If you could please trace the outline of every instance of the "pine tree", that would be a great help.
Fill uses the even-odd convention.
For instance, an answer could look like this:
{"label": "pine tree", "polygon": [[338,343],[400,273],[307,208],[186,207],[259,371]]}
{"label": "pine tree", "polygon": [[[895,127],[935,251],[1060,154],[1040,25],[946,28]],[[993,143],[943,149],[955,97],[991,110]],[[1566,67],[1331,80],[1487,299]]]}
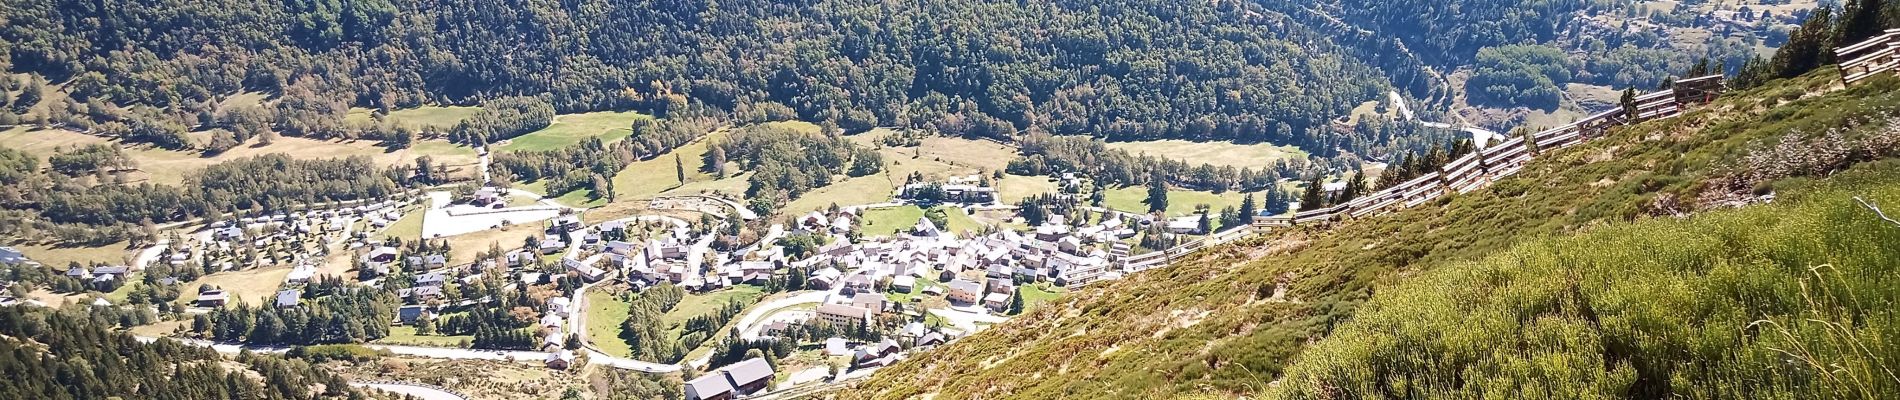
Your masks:
{"label": "pine tree", "polygon": [[1149,180],[1146,203],[1149,207],[1148,212],[1162,212],[1166,211],[1168,207],[1167,188],[1163,178],[1158,174]]}
{"label": "pine tree", "polygon": [[1337,204],[1342,204],[1350,201],[1361,195],[1364,190],[1365,180],[1363,170],[1356,170],[1346,183],[1345,187],[1333,202]]}
{"label": "pine tree", "polygon": [[1300,211],[1308,211],[1324,207],[1323,200],[1322,184],[1324,175],[1316,173],[1307,184],[1300,201]]}
{"label": "pine tree", "polygon": [[1290,208],[1291,194],[1276,186],[1268,189],[1268,195],[1265,208],[1265,215],[1280,215],[1286,213]]}
{"label": "pine tree", "polygon": [[1834,33],[1834,47],[1838,47],[1855,44],[1882,33],[1882,14],[1885,9],[1883,0],[1851,0],[1842,10],[1843,14]]}
{"label": "pine tree", "polygon": [[1014,290],[1011,297],[1009,306],[1007,311],[1008,315],[1019,315],[1024,309],[1024,300],[1022,296],[1022,290],[1020,286]]}
{"label": "pine tree", "polygon": [[1238,212],[1234,206],[1225,206],[1220,213],[1220,228],[1224,230],[1243,225],[1243,215]]}
{"label": "pine tree", "polygon": [[[1239,207],[1238,212],[1239,217],[1243,223],[1250,223],[1253,217],[1259,212],[1258,207],[1255,201],[1255,194],[1249,193],[1243,197],[1243,201]],[[1269,198],[1274,189],[1269,189]]]}
{"label": "pine tree", "polygon": [[1832,19],[1831,8],[1821,7],[1814,10],[1796,31],[1790,34],[1788,41],[1773,55],[1771,67],[1774,77],[1787,78],[1798,76],[1814,69],[1827,62],[1830,53],[1823,48],[1830,42]]}
{"label": "pine tree", "polygon": [[675,152],[676,176],[676,180],[682,184],[687,183],[686,172],[681,155]]}
{"label": "pine tree", "polygon": [[708,153],[706,161],[706,169],[715,174],[715,176],[722,179],[727,177],[727,172],[725,166],[728,159],[723,146],[713,145]]}
{"label": "pine tree", "polygon": [[[1622,94],[1619,102],[1627,122],[1634,123],[1639,115],[1639,110],[1635,99],[1636,95],[1633,87],[1625,90]],[[1529,138],[1525,142],[1530,143]],[[1528,133],[1525,137],[1529,137]]]}
{"label": "pine tree", "polygon": [[12,103],[12,108],[15,113],[24,114],[30,108],[42,100],[44,88],[44,83],[36,77],[27,80],[26,84],[21,88],[21,92],[16,96]]}

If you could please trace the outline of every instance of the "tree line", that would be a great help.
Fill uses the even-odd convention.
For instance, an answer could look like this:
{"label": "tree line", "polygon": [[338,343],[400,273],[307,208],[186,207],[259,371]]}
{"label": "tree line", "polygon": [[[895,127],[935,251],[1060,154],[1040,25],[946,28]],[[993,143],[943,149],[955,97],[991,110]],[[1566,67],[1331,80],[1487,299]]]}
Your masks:
{"label": "tree line", "polygon": [[841,137],[825,134],[812,134],[773,126],[754,126],[735,133],[722,142],[714,144],[718,152],[751,173],[749,177],[746,198],[770,203],[769,210],[815,189],[830,185],[837,175],[856,177],[880,173],[883,168],[882,156],[874,150],[856,145]]}
{"label": "tree line", "polygon": [[[153,224],[186,220],[200,217],[223,218],[225,213],[252,212],[284,212],[307,204],[387,198],[418,181],[408,167],[382,168],[363,156],[335,159],[297,159],[278,153],[218,163],[186,175],[184,186],[124,182],[122,173],[105,180],[94,177],[102,170],[124,165],[124,154],[106,147],[89,147],[58,153],[53,157],[61,163],[52,170],[41,170],[38,161],[19,151],[0,147],[0,181],[7,184],[0,192],[0,219],[12,223],[0,224],[0,233],[32,238],[44,234],[63,242],[104,243],[137,238],[156,239]],[[66,170],[76,172],[92,167],[96,173],[73,176],[48,171]]]}
{"label": "tree line", "polygon": [[1789,35],[1788,41],[1769,58],[1764,59],[1758,55],[1744,63],[1736,77],[1730,81],[1731,86],[1751,87],[1773,79],[1796,77],[1820,67],[1840,61],[1835,59],[1832,49],[1857,43],[1879,34],[1886,29],[1900,28],[1900,2],[1888,3],[1884,0],[1850,0],[1838,10],[1828,7],[1817,8],[1804,19],[1799,27]]}
{"label": "tree line", "polygon": [[[1130,139],[1164,137],[1308,144],[1308,131],[1385,89],[1381,68],[1401,69],[1422,83],[1416,61],[1364,61],[1359,57],[1391,48],[1391,41],[1332,41],[1329,31],[1250,2],[1223,6],[1159,1],[1121,2],[1090,0],[1064,4],[959,2],[889,4],[841,0],[795,5],[755,0],[724,0],[691,4],[591,1],[563,6],[514,4],[499,0],[370,0],[324,7],[298,2],[261,6],[229,0],[172,5],[10,0],[7,5],[20,22],[0,32],[0,43],[11,49],[2,67],[63,83],[79,110],[99,100],[112,108],[156,110],[135,119],[168,121],[161,131],[171,135],[198,126],[194,116],[223,114],[222,98],[246,91],[276,96],[270,112],[283,134],[324,138],[360,135],[344,119],[353,105],[379,112],[427,104],[481,104],[530,95],[557,112],[638,109],[667,118],[701,107],[744,121],[796,119],[830,122],[849,132],[880,126],[934,127],[958,134],[1001,138],[1029,130]],[[462,138],[496,139],[521,127],[498,117],[493,125],[470,124]]]}
{"label": "tree line", "polygon": [[91,399],[116,398],[185,399],[225,399],[236,398],[286,400],[313,399],[368,399],[373,395],[350,387],[341,377],[302,361],[247,354],[235,359],[242,368],[228,369],[219,362],[225,360],[210,348],[195,347],[167,339],[144,344],[128,334],[84,315],[87,307],[59,310],[34,307],[4,307],[0,309],[0,370],[7,370],[9,378],[0,382],[0,397],[26,399]]}
{"label": "tree line", "polygon": [[480,110],[455,125],[448,133],[449,140],[477,147],[509,139],[547,127],[551,123],[555,113],[554,108],[544,100],[534,97],[508,97],[484,102]]}
{"label": "tree line", "polygon": [[1024,157],[1010,161],[1005,171],[1018,175],[1055,175],[1071,172],[1094,179],[1098,185],[1146,185],[1152,180],[1159,179],[1170,185],[1195,190],[1207,190],[1219,193],[1231,190],[1251,191],[1271,185],[1278,179],[1297,176],[1308,167],[1307,161],[1296,159],[1275,159],[1270,167],[1259,170],[1206,164],[1191,164],[1185,161],[1144,154],[1136,155],[1123,150],[1109,149],[1103,141],[1081,136],[1026,135],[1017,142]]}
{"label": "tree line", "polygon": [[275,298],[268,299],[271,304],[253,306],[240,301],[234,308],[221,307],[194,317],[190,331],[204,338],[219,341],[263,345],[305,345],[367,342],[387,336],[390,322],[395,320],[396,307],[400,302],[393,293],[366,287],[354,286],[331,291],[307,290],[302,295],[312,297],[298,305],[285,307],[275,304]]}

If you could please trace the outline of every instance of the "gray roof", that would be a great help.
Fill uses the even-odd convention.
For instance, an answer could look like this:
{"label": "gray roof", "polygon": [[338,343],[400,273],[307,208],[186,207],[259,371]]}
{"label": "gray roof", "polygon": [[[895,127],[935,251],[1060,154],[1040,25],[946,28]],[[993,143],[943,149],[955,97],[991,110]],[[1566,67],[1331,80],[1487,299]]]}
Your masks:
{"label": "gray roof", "polygon": [[752,358],[729,366],[725,373],[733,386],[740,386],[768,379],[774,374],[770,364],[762,358]]}
{"label": "gray roof", "polygon": [[733,392],[734,388],[728,381],[724,374],[708,374],[697,379],[687,382],[685,386],[685,391],[686,399],[691,400],[709,398]]}
{"label": "gray roof", "polygon": [[302,292],[294,289],[279,291],[276,296],[276,304],[279,306],[293,306],[299,303]]}

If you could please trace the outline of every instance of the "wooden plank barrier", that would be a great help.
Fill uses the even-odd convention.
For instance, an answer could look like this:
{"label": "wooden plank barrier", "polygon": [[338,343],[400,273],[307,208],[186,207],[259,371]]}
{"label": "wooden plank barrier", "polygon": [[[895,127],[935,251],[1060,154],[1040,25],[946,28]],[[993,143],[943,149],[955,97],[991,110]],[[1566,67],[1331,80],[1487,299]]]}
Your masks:
{"label": "wooden plank barrier", "polygon": [[1844,85],[1851,85],[1865,79],[1882,73],[1900,69],[1900,29],[1892,29],[1884,33],[1855,44],[1834,49],[1837,60],[1845,60],[1837,64]]}

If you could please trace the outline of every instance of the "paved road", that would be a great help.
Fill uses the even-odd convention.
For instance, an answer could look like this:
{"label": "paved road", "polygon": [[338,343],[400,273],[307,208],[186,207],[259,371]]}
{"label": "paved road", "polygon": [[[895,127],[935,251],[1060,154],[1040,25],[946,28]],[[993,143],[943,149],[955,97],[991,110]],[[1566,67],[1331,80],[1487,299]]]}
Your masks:
{"label": "paved road", "polygon": [[[1467,126],[1460,128],[1471,135],[1472,140],[1476,147],[1481,149],[1494,140],[1499,141],[1508,140],[1505,136],[1492,131]],[[1417,121],[1418,119],[1397,91],[1390,91],[1389,97],[1404,119]],[[1419,121],[1423,126],[1439,129],[1461,129],[1451,124],[1440,122]]]}
{"label": "paved road", "polygon": [[[578,335],[590,362],[616,368],[651,373],[666,373],[677,372],[683,368],[679,365],[650,362],[614,356],[600,351],[593,343],[586,328],[586,324],[588,306],[587,291],[600,282],[610,281],[614,276],[622,272],[616,268],[611,270],[607,277],[598,282],[585,284],[575,291],[576,295],[570,300],[569,317],[564,328],[567,333]],[[627,224],[658,221],[669,223],[677,227],[688,227],[689,223],[685,220],[664,216],[650,215],[623,218],[612,220]],[[574,240],[570,245],[563,257],[569,259],[577,258],[580,253],[581,242]]]}
{"label": "paved road", "polygon": [[[703,235],[700,240],[692,244],[689,249],[686,257],[685,264],[692,271],[686,278],[684,283],[690,287],[693,285],[703,283],[705,274],[708,267],[705,262],[705,253],[709,251],[710,247],[713,243],[716,235]],[[717,232],[720,228],[716,226],[710,229]]]}
{"label": "paved road", "polygon": [[351,382],[351,386],[370,388],[402,395],[411,396],[423,400],[468,400],[463,396],[437,388],[417,385],[394,383],[367,383]]}
{"label": "paved road", "polygon": [[136,270],[141,270],[147,267],[170,243],[169,238],[160,238],[154,245],[140,251],[135,257],[130,267]]}
{"label": "paved road", "polygon": [[721,202],[734,209],[742,219],[749,220],[755,220],[760,217],[753,211],[736,201],[722,197],[706,195],[688,195],[694,197],[699,197]]}
{"label": "paved road", "polygon": [[[540,362],[546,358],[549,352],[468,349],[397,345],[363,344],[366,348],[388,351],[394,354],[430,358],[451,359],[515,360]],[[246,345],[231,343],[222,343],[196,339],[170,338],[183,343],[203,347],[208,347],[221,353],[234,354],[244,350],[249,350],[255,353],[284,353],[292,347],[286,346]],[[137,340],[147,343],[157,341],[156,337],[137,336]]]}
{"label": "paved road", "polygon": [[976,323],[996,324],[1007,321],[1006,317],[968,312],[949,309],[929,309],[929,313],[937,315],[966,333],[975,333],[977,329]]}
{"label": "paved road", "polygon": [[759,338],[758,326],[767,315],[773,311],[794,305],[823,303],[832,293],[828,291],[808,291],[755,305],[751,310],[744,314],[735,327],[740,331],[743,339],[751,340]]}

